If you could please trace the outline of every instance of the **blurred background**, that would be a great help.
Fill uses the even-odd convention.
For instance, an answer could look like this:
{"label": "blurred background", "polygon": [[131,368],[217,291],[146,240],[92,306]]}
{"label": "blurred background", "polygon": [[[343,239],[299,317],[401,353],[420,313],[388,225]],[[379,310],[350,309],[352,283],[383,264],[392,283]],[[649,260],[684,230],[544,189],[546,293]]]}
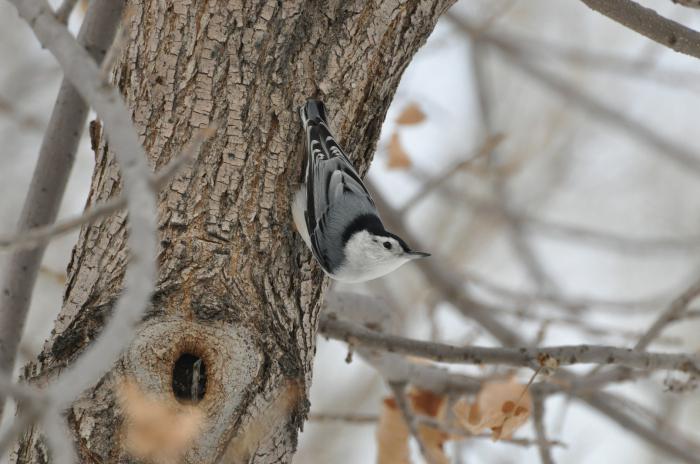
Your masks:
{"label": "blurred background", "polygon": [[[700,61],[669,50],[588,9],[581,1],[541,0],[461,0],[444,17],[406,71],[386,120],[369,176],[377,194],[416,237],[413,246],[428,252],[466,286],[475,299],[498,308],[498,319],[532,344],[609,344],[630,348],[673,297],[678,295],[700,272],[700,175],[678,159],[685,153],[699,153]],[[0,234],[13,233],[62,75],[56,62],[43,50],[9,4],[0,2],[0,132],[3,162],[0,172]],[[376,460],[376,418],[389,391],[378,374],[357,355],[348,364],[346,344],[319,338],[311,397],[311,420],[305,425],[295,463],[368,463]],[[557,463],[671,462],[646,443],[582,403],[561,395],[547,398],[545,424]],[[382,296],[400,316],[402,336],[458,344],[499,345],[494,339],[443,299],[411,264],[363,287],[337,287]],[[635,401],[661,431],[679,429],[700,441],[700,401],[692,378],[660,373],[608,389]],[[52,241],[46,253],[23,340],[20,366],[40,350],[60,307],[67,263],[77,232]],[[537,446],[522,446],[480,438],[450,441],[446,450],[455,463],[539,463]],[[61,211],[61,217],[80,213],[84,207],[94,160],[86,137],[82,145]],[[656,350],[697,352],[700,303],[687,318],[671,326],[653,346]],[[647,0],[639,2],[691,28],[700,29],[700,11],[681,7],[668,0]],[[449,366],[453,370],[485,378],[511,373],[506,368]],[[516,431],[515,438],[534,439],[530,424]],[[532,372],[512,371],[525,383]],[[412,444],[414,462],[421,462],[416,445]],[[583,366],[571,370],[585,374],[592,368]]]}

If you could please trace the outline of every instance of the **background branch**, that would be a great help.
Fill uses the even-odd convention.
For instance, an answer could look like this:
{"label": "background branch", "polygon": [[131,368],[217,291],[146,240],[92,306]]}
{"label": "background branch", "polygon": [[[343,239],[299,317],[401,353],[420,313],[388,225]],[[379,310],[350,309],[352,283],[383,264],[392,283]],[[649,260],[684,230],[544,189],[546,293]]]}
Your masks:
{"label": "background branch", "polygon": [[[23,236],[31,229],[53,223],[56,218],[75,159],[76,153],[86,120],[88,107],[69,79],[63,79],[41,146],[37,162],[18,224],[18,235]],[[0,374],[10,375],[13,369],[39,269],[46,247],[40,246],[32,250],[17,251],[10,256],[1,274],[0,313]],[[114,37],[125,2],[121,0],[94,0],[90,4],[77,39],[80,46],[89,51],[89,59],[94,62],[101,62]],[[0,417],[5,403],[0,396]]]}
{"label": "background branch", "polygon": [[53,387],[58,404],[63,407],[79,393],[97,380],[109,368],[133,334],[134,326],[139,320],[148,303],[155,279],[156,255],[156,213],[154,193],[150,185],[147,159],[131,122],[131,118],[118,91],[103,80],[98,66],[67,30],[54,16],[45,0],[12,0],[19,13],[32,28],[38,39],[58,60],[65,74],[85,100],[95,109],[108,131],[108,137],[120,162],[123,179],[123,189],[129,205],[138,204],[139,208],[129,208],[129,235],[128,242],[131,255],[131,262],[125,277],[125,290],[114,308],[114,316],[95,344],[69,368],[64,371]]}
{"label": "background branch", "polygon": [[651,9],[642,6],[631,0],[580,0],[592,9],[604,15],[630,29],[637,32],[658,43],[681,53],[700,58],[700,33],[681,24],[661,16]]}

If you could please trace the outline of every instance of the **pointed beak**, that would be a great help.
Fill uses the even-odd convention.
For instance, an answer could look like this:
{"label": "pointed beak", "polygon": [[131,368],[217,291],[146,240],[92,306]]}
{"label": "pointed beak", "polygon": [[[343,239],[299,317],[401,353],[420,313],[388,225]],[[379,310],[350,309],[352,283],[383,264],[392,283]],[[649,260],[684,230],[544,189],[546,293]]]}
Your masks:
{"label": "pointed beak", "polygon": [[408,253],[408,254],[411,259],[418,259],[428,257],[432,255],[428,253],[415,251],[412,251]]}

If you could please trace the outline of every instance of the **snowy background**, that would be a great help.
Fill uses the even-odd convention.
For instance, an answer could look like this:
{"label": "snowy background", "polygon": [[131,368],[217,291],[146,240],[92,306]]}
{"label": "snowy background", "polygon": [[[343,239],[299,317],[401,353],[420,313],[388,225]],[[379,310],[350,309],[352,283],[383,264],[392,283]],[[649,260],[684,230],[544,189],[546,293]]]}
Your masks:
{"label": "snowy background", "polygon": [[[554,94],[547,85],[527,75],[493,49],[481,45],[480,61],[484,74],[492,133],[504,134],[492,162],[502,170],[509,208],[542,221],[539,227],[527,227],[527,239],[542,266],[551,290],[566,300],[657,301],[610,310],[602,305],[575,313],[581,324],[563,324],[557,309],[533,305],[524,309],[538,318],[513,315],[502,318],[528,339],[542,331],[543,344],[607,343],[630,347],[668,300],[681,291],[700,271],[699,246],[625,247],[554,233],[557,224],[614,234],[632,239],[700,237],[700,177],[598,114],[580,110],[576,101]],[[522,56],[588,95],[680,145],[699,152],[698,111],[700,107],[700,61],[671,51],[593,12],[578,1],[544,0],[463,0],[451,12],[476,24],[489,22],[488,33],[510,38],[534,51]],[[400,209],[430,179],[476,154],[488,134],[483,126],[470,39],[445,18],[407,69],[387,118],[369,177],[393,206]],[[14,231],[61,76],[59,68],[48,52],[42,50],[9,3],[0,3],[0,199],[0,234]],[[473,205],[472,198],[491,199],[492,181],[481,169],[463,169],[441,187],[408,210],[408,221],[434,259],[448,260],[456,270],[515,291],[533,293],[538,289],[515,252],[502,219]],[[567,445],[553,449],[557,463],[671,462],[637,438],[581,403],[558,396],[546,400],[546,426],[549,437]],[[448,305],[438,301],[410,264],[362,290],[384,296],[401,315],[404,336],[456,343],[496,344],[493,340]],[[345,344],[319,339],[311,398],[312,413],[377,413],[388,391],[378,374],[357,356],[348,364]],[[310,422],[305,425],[295,463],[367,463],[375,461],[375,423]],[[67,263],[76,233],[51,241],[44,260],[22,344],[21,365],[40,350],[60,307]],[[613,388],[660,415],[669,424],[700,440],[700,403],[697,392],[667,393],[663,373],[629,385]],[[479,439],[448,445],[456,463],[539,463],[538,450]],[[60,214],[61,218],[82,212],[94,162],[88,142],[83,140]],[[696,351],[700,348],[699,319],[690,319],[667,330],[655,349]],[[680,7],[667,0],[641,2],[696,30],[700,28],[700,11]],[[395,133],[412,164],[407,170],[389,168],[389,146]],[[395,120],[409,104],[417,104],[427,117],[419,125],[399,125]],[[504,369],[473,369],[463,371],[486,376]],[[534,438],[532,427],[526,425],[515,437]],[[541,319],[552,320],[543,329]]]}

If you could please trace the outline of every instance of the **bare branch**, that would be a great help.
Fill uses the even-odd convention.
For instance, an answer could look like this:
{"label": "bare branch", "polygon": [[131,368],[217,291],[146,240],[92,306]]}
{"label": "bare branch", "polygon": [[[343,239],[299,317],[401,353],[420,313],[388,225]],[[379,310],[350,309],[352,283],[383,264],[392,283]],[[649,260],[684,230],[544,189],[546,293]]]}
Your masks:
{"label": "bare branch", "polygon": [[[461,374],[452,373],[441,367],[409,361],[404,356],[383,351],[370,349],[361,345],[357,347],[356,352],[371,365],[389,382],[410,383],[417,387],[438,393],[461,392],[476,393],[480,388],[481,380]],[[337,318],[337,314],[341,314],[344,319],[359,323],[369,324],[383,331],[391,331],[392,319],[397,316],[376,298],[359,294],[333,291],[325,299],[325,308],[323,312],[325,318]]]}
{"label": "bare branch", "polygon": [[700,8],[700,0],[670,0],[674,3],[677,4],[691,8]]}
{"label": "bare branch", "polygon": [[700,33],[681,24],[661,16],[653,10],[642,6],[630,0],[580,0],[592,9],[662,45],[681,53],[700,58]]}
{"label": "bare branch", "polygon": [[[25,235],[28,229],[53,223],[56,218],[74,162],[77,149],[87,116],[88,107],[69,79],[63,80],[40,150],[39,156],[18,225],[18,236]],[[35,249],[15,252],[9,257],[2,275],[0,305],[0,373],[11,373],[17,356],[17,350],[22,334],[39,268],[45,250],[43,246]],[[101,0],[92,2],[81,27],[77,41],[91,52],[82,51],[92,63],[101,61],[111,42],[124,5],[122,0]],[[3,402],[0,396],[0,414],[3,408]]]}
{"label": "bare branch", "polygon": [[542,464],[555,464],[551,455],[551,443],[547,440],[544,423],[544,398],[539,394],[535,394],[533,397],[533,421],[536,434],[536,440]]}
{"label": "bare branch", "polygon": [[412,208],[425,197],[444,183],[461,170],[466,169],[476,160],[489,155],[501,142],[505,137],[501,134],[496,134],[486,138],[479,148],[470,156],[464,160],[459,162],[447,169],[441,174],[428,180],[417,193],[412,196],[403,204],[399,210],[399,214],[403,215],[408,210]]}
{"label": "bare branch", "polygon": [[700,279],[694,283],[672,302],[669,306],[657,319],[642,337],[638,341],[634,348],[637,351],[646,349],[649,345],[661,332],[668,324],[677,319],[682,317],[687,310],[689,304],[700,295]]}
{"label": "bare branch", "polygon": [[598,100],[581,91],[575,86],[553,74],[535,65],[529,60],[523,58],[516,47],[496,36],[486,33],[479,33],[466,21],[449,12],[445,15],[457,25],[464,33],[493,47],[502,53],[512,64],[544,85],[564,99],[574,102],[578,107],[617,127],[631,136],[645,143],[655,150],[654,155],[668,158],[681,167],[700,174],[700,160],[693,151],[662,136],[652,129],[629,117],[625,114],[604,104]]}
{"label": "bare branch", "polygon": [[131,121],[128,111],[117,90],[102,80],[98,66],[61,23],[57,21],[45,0],[11,0],[20,14],[28,23],[41,43],[57,58],[65,74],[81,95],[95,110],[109,132],[108,137],[120,164],[123,177],[123,190],[129,204],[138,204],[138,208],[130,208],[129,213],[128,245],[131,255],[130,264],[124,279],[125,289],[115,306],[113,317],[94,344],[70,367],[63,371],[52,388],[60,409],[80,392],[93,383],[109,368],[120,353],[125,343],[131,339],[133,331],[149,301],[155,280],[156,262],[156,217],[155,196],[149,182],[149,170],[146,156]]}
{"label": "bare branch", "polygon": [[[351,425],[373,425],[377,423],[380,418],[375,414],[369,414],[347,413],[342,414],[330,413],[309,413],[308,421],[319,422],[340,422]],[[432,417],[416,414],[415,418],[420,424],[424,424],[434,428],[442,430],[450,434],[451,439],[456,439],[461,436],[467,439],[475,439],[492,440],[492,436],[488,434],[473,435],[464,430],[448,426]],[[535,446],[539,443],[535,440],[519,438],[513,438],[507,439],[501,438],[497,443],[501,443],[526,447]],[[565,443],[555,440],[548,440],[545,444],[549,447],[559,446],[560,447],[566,447]]]}
{"label": "bare branch", "polygon": [[700,455],[700,446],[678,433],[664,433],[653,425],[646,425],[626,412],[626,408],[617,401],[615,395],[599,393],[595,395],[586,395],[579,397],[585,403],[604,414],[619,425],[625,430],[634,433],[649,443],[685,462],[692,463],[697,463]]}
{"label": "bare branch", "polygon": [[461,347],[440,343],[420,341],[398,336],[376,332],[354,323],[330,318],[322,316],[318,327],[326,336],[353,344],[360,344],[366,347],[386,350],[390,352],[427,358],[438,362],[480,365],[485,364],[496,364],[512,366],[537,368],[549,362],[553,362],[557,365],[571,365],[584,363],[615,364],[622,366],[650,370],[676,370],[687,372],[700,373],[700,355],[642,352],[610,346],[579,345],[536,348],[492,348],[473,346]]}
{"label": "bare branch", "polygon": [[[57,20],[63,24],[67,24],[68,20],[76,5],[78,0],[63,0],[63,1],[56,11],[56,16]],[[113,3],[121,3],[118,7],[120,10],[123,5],[124,4],[120,1],[119,1]]]}
{"label": "bare branch", "polygon": [[51,454],[51,462],[58,464],[73,464],[78,462],[73,440],[67,429],[64,425],[64,421],[59,412],[55,407],[50,407],[46,413],[42,422],[45,430],[45,435]]}
{"label": "bare branch", "polygon": [[[547,290],[556,292],[556,283],[548,274],[541,260],[534,251],[531,245],[528,232],[523,226],[523,222],[513,211],[506,177],[496,174],[496,162],[498,153],[497,148],[492,150],[487,160],[487,169],[492,173],[489,177],[492,196],[495,200],[497,210],[505,225],[505,229],[513,252],[523,269],[539,291]],[[475,95],[480,105],[479,113],[482,129],[488,134],[493,133],[491,102],[488,85],[489,80],[485,73],[483,47],[473,41],[472,45],[471,62]]]}
{"label": "bare branch", "polygon": [[[700,235],[692,235],[673,237],[636,237],[625,234],[602,230],[592,229],[588,227],[564,223],[549,219],[543,219],[523,211],[511,209],[509,213],[517,219],[523,226],[533,232],[560,240],[575,240],[584,245],[606,248],[617,253],[633,254],[637,256],[653,255],[660,253],[686,253],[700,250]],[[502,214],[499,206],[496,202],[463,192],[458,192],[439,182],[432,190],[441,188],[454,199],[464,201],[466,206],[478,212],[488,214]],[[414,205],[416,200],[412,198],[413,204],[397,209],[397,215],[403,215]],[[441,174],[435,180],[445,176]]]}
{"label": "bare branch", "polygon": [[[402,383],[409,382],[419,387],[442,393],[453,391],[476,393],[480,388],[481,381],[444,370],[430,365],[411,363],[398,354],[376,351],[361,345],[356,348],[358,353],[378,370],[387,380]],[[560,370],[556,385],[552,383],[538,383],[530,386],[534,394],[568,393],[580,396],[583,401],[592,400],[591,406],[612,418],[616,422],[622,417],[633,425],[628,429],[646,441],[651,428],[636,419],[625,415],[624,406],[615,402],[613,397],[604,393],[594,391],[610,382],[624,381],[632,378],[627,369],[616,369],[612,376],[605,373],[589,378],[576,377]],[[343,316],[352,318],[356,323],[366,323],[385,331],[390,329],[390,312],[374,298],[362,295],[343,293],[339,294],[331,293],[326,303],[330,307],[338,310]],[[658,433],[650,442],[655,446],[675,456],[687,456],[689,452],[686,445],[693,446],[692,442],[684,439],[682,444],[677,437]],[[605,407],[597,408],[604,403]],[[327,314],[323,317],[333,317]]]}

